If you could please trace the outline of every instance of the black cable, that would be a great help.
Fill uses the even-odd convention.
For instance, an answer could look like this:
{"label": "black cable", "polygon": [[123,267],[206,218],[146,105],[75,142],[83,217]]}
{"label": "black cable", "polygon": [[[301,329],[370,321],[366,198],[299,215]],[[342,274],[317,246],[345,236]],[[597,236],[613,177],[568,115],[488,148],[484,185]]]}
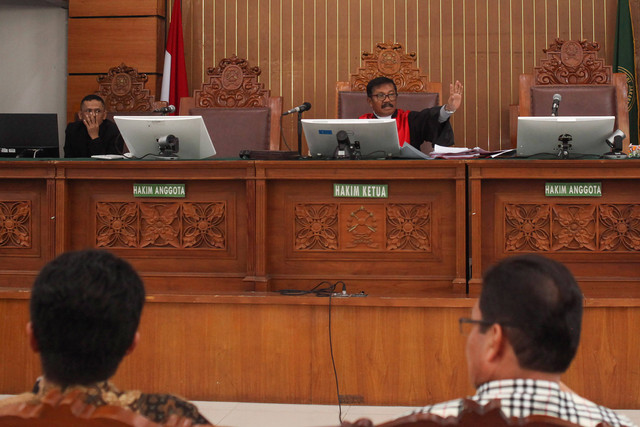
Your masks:
{"label": "black cable", "polygon": [[[339,383],[333,350],[332,341],[332,319],[331,315],[332,311],[332,296],[330,293],[329,298],[329,314],[328,318],[329,336],[330,352],[332,364],[336,386],[337,397],[339,410],[339,422],[341,425],[343,421],[342,416],[341,400],[340,397]],[[337,282],[334,286],[334,290],[336,285],[341,282]]]}
{"label": "black cable", "polygon": [[[334,357],[332,341],[332,297],[335,292],[338,285],[342,285],[342,290],[346,291],[346,284],[342,281],[338,281],[332,284],[326,281],[322,281],[315,286],[310,290],[301,290],[289,289],[279,290],[278,292],[283,295],[289,295],[293,296],[302,295],[314,294],[319,297],[329,297],[328,329],[329,335],[329,339],[330,353],[336,386],[337,397],[339,410],[339,421],[341,425],[343,421],[342,416],[342,409],[340,396],[339,381]],[[322,285],[329,285],[323,288],[318,288]]]}
{"label": "black cable", "polygon": [[287,149],[287,150],[292,151],[287,142],[286,138],[282,124],[282,118],[283,116],[281,114],[280,119],[280,130],[281,138],[283,141]]}

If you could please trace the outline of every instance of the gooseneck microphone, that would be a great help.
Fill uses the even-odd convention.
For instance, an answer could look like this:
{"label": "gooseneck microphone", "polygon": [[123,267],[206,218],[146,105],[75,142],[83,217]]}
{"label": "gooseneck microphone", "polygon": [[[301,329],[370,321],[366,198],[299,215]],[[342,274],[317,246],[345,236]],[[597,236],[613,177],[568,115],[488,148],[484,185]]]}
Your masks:
{"label": "gooseneck microphone", "polygon": [[308,102],[304,102],[303,104],[287,111],[282,114],[283,116],[294,113],[307,111],[311,108],[311,104]]}
{"label": "gooseneck microphone", "polygon": [[159,108],[154,110],[153,112],[155,113],[170,114],[175,112],[176,111],[176,107],[173,105],[167,105],[169,106]]}
{"label": "gooseneck microphone", "polygon": [[552,112],[551,114],[552,116],[556,116],[558,115],[558,111],[560,100],[561,102],[562,97],[561,95],[556,93],[553,96]]}

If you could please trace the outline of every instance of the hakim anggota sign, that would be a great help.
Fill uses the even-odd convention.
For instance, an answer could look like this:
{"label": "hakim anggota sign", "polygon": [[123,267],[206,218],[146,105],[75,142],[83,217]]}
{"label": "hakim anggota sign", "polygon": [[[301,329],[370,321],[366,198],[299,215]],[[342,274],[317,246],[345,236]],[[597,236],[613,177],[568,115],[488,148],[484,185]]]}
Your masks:
{"label": "hakim anggota sign", "polygon": [[575,182],[571,183],[547,182],[545,185],[545,196],[552,197],[602,197],[602,193],[601,182],[585,182],[579,183]]}
{"label": "hakim anggota sign", "polygon": [[186,193],[185,184],[159,184],[155,183],[151,184],[133,183],[133,197],[152,197],[175,198],[186,198]]}

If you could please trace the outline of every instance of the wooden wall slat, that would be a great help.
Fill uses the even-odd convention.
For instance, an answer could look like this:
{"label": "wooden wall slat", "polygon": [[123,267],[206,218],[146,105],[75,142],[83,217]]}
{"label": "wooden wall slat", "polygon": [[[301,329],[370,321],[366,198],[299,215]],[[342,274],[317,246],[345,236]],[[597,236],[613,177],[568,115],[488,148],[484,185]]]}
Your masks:
{"label": "wooden wall slat", "polygon": [[158,17],[141,17],[137,18],[77,18],[69,20],[68,29],[68,73],[73,74],[92,73],[96,74],[105,73],[112,67],[123,62],[128,65],[137,64],[138,71],[142,73],[162,73],[164,56],[164,32],[165,20]]}
{"label": "wooden wall slat", "polygon": [[[236,53],[262,68],[260,81],[276,95],[282,95],[284,108],[288,109],[308,100],[313,106],[305,118],[335,118],[335,81],[345,81],[360,65],[361,51],[372,51],[378,41],[397,41],[403,43],[407,52],[416,51],[420,68],[434,81],[442,81],[445,100],[448,95],[449,83],[454,79],[462,79],[466,89],[463,107],[453,120],[457,144],[495,149],[509,147],[509,105],[518,103],[518,76],[538,65],[543,50],[557,38],[584,38],[600,42],[602,56],[609,65],[612,61],[616,3],[604,0],[550,0],[546,1],[506,0],[429,1],[413,0],[306,0],[302,2],[294,0],[182,0],[184,30],[190,34],[186,49],[190,91],[199,88],[207,68],[215,65],[224,57]],[[283,118],[283,131],[289,144],[297,139],[295,119]]]}
{"label": "wooden wall slat", "polygon": [[128,0],[112,0],[108,1],[84,0],[71,0],[69,3],[69,17],[110,16],[152,16],[156,15],[164,17],[166,15],[165,0],[138,0],[134,1]]}

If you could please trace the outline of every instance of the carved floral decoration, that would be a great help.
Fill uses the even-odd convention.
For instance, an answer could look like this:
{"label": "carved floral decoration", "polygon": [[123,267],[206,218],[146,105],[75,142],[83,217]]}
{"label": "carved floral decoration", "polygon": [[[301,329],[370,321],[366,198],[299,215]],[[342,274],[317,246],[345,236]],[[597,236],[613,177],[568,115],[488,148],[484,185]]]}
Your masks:
{"label": "carved floral decoration", "polygon": [[393,79],[397,87],[398,91],[409,92],[422,92],[426,91],[428,80],[427,75],[421,74],[419,69],[415,65],[417,56],[415,52],[405,53],[401,44],[397,43],[377,43],[375,52],[362,52],[363,67],[359,68],[357,72],[351,75],[350,80],[351,90],[360,91],[365,91],[368,82],[372,79],[379,76],[385,76]]}
{"label": "carved floral decoration", "polygon": [[[602,252],[615,251],[640,251],[640,204],[593,204],[589,205],[565,204],[547,205],[505,204],[505,250],[509,252],[520,251],[598,251]],[[550,212],[552,212],[552,228],[548,232]]]}
{"label": "carved floral decoration", "polygon": [[140,248],[157,247],[226,249],[226,202],[194,203],[137,203],[97,202],[96,207],[96,243],[98,247],[118,248]]}
{"label": "carved floral decoration", "polygon": [[136,203],[114,203],[98,202],[96,205],[96,225],[97,223],[96,238],[98,247],[127,247],[132,248],[137,247],[138,207]]}
{"label": "carved floral decoration", "polygon": [[426,204],[414,205],[408,205],[392,204],[387,206],[386,210],[387,214],[387,249],[392,250],[406,250],[431,251],[431,206]]}
{"label": "carved floral decoration", "polygon": [[223,202],[206,204],[200,203],[185,203],[183,206],[184,228],[184,234],[183,241],[184,247],[212,247],[221,249],[225,247],[225,237],[226,233],[224,229],[226,206]]}
{"label": "carved floral decoration", "polygon": [[614,251],[618,250],[635,251],[640,250],[640,205],[601,205],[599,209],[600,215],[600,224],[605,229],[601,232],[600,239],[600,246],[602,251]]}
{"label": "carved floral decoration", "polygon": [[548,205],[524,205],[507,204],[505,207],[505,250],[509,252],[514,251],[524,251],[528,250],[537,251],[547,251],[550,249],[549,220],[550,214]]}
{"label": "carved floral decoration", "polygon": [[4,247],[31,248],[31,220],[32,214],[30,201],[6,201],[0,203],[0,247]]}
{"label": "carved floral decoration", "polygon": [[295,250],[312,250],[316,249],[327,250],[337,250],[338,246],[338,233],[337,229],[338,219],[338,204],[299,204],[295,206]]}
{"label": "carved floral decoration", "polygon": [[179,217],[178,219],[180,204],[162,204],[142,203],[139,205],[141,218],[141,224],[140,247],[150,247],[148,246],[161,247],[169,246],[177,248],[180,247],[179,230]]}
{"label": "carved floral decoration", "polygon": [[258,76],[262,73],[258,66],[250,67],[247,60],[233,55],[232,57],[222,59],[217,67],[208,68],[209,82],[202,85],[201,89],[194,92],[195,106],[203,108],[237,108],[260,107],[268,106],[270,91],[264,88],[263,84],[257,82]]}
{"label": "carved floral decoration", "polygon": [[373,213],[365,208],[366,207],[362,206],[356,210],[351,212],[347,224],[347,231],[353,238],[349,245],[350,249],[362,245],[371,248],[377,248],[380,246],[373,242],[373,237],[378,230],[377,221]]}
{"label": "carved floral decoration", "polygon": [[593,205],[559,205],[553,207],[553,241],[552,250],[559,250],[567,249],[572,250],[588,250],[592,251],[596,250],[596,232],[595,228],[596,220],[596,207]]}
{"label": "carved floral decoration", "polygon": [[598,42],[588,42],[584,40],[572,40],[566,41],[557,38],[549,48],[542,50],[547,54],[547,58],[541,60],[541,66],[534,68],[535,78],[535,84],[540,85],[571,84],[610,84],[612,77],[612,66],[604,66],[604,59],[598,58],[597,53],[600,49]]}

